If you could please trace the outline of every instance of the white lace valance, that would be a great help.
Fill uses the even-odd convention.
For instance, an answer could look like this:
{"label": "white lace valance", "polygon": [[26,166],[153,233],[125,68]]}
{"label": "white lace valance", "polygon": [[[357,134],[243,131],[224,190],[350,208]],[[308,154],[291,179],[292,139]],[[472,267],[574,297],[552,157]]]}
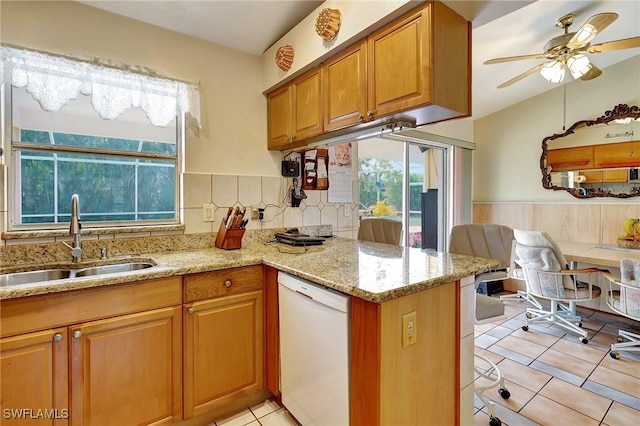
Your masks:
{"label": "white lace valance", "polygon": [[132,72],[32,51],[1,47],[0,77],[3,83],[8,82],[16,87],[25,87],[44,110],[56,112],[80,94],[91,96],[93,107],[102,119],[113,120],[129,108],[140,107],[154,126],[164,127],[174,119],[179,111],[189,113],[200,128],[200,109],[199,90],[196,85]]}

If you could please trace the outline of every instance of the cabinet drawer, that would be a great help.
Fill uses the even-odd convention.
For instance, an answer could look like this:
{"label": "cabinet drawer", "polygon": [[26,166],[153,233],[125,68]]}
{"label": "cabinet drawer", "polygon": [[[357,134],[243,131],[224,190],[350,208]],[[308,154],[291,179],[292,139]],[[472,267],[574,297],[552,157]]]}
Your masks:
{"label": "cabinet drawer", "polygon": [[224,270],[207,272],[188,275],[184,277],[184,303],[245,293],[262,289],[262,279],[263,269],[262,265],[254,265],[245,267],[233,268]]}

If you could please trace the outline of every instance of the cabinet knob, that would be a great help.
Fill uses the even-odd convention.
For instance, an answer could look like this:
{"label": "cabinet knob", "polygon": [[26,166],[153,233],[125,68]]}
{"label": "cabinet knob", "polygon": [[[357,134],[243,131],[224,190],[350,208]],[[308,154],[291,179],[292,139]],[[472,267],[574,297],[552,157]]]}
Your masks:
{"label": "cabinet knob", "polygon": [[293,134],[290,138],[290,142],[291,141],[295,140],[296,136],[294,135]]}
{"label": "cabinet knob", "polygon": [[364,121],[364,117],[360,112],[358,116],[358,121],[362,122]]}
{"label": "cabinet knob", "polygon": [[81,337],[82,333],[80,330],[77,330],[73,332],[73,337],[77,339]]}
{"label": "cabinet knob", "polygon": [[56,342],[60,342],[62,339],[62,334],[58,333],[56,333],[53,338],[53,341]]}
{"label": "cabinet knob", "polygon": [[367,117],[368,119],[372,119],[374,115],[372,111],[370,110],[368,111],[367,112]]}
{"label": "cabinet knob", "polygon": [[226,286],[224,287],[230,288],[232,284],[232,281],[231,280],[227,280],[228,281],[225,281],[224,285]]}
{"label": "cabinet knob", "polygon": [[195,312],[193,307],[189,307],[191,308],[188,308],[188,314],[194,314],[194,312]]}

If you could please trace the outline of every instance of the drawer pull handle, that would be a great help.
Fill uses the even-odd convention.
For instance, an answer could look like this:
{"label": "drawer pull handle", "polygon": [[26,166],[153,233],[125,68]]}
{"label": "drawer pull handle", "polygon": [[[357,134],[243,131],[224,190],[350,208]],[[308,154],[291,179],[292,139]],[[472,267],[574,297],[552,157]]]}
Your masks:
{"label": "drawer pull handle", "polygon": [[80,330],[76,330],[75,332],[74,330],[73,337],[77,339],[81,337],[82,333]]}
{"label": "drawer pull handle", "polygon": [[187,314],[193,314],[195,312],[193,307],[190,307],[187,312],[189,313]]}
{"label": "drawer pull handle", "polygon": [[224,284],[226,286],[224,287],[230,288],[232,284],[231,280],[226,280]]}
{"label": "drawer pull handle", "polygon": [[62,339],[62,334],[58,333],[56,333],[53,338],[53,341],[56,342],[60,342]]}

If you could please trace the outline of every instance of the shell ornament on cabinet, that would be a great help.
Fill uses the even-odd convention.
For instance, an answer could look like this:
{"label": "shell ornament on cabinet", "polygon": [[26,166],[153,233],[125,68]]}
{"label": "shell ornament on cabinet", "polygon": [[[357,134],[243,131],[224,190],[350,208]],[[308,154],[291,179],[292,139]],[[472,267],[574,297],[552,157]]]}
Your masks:
{"label": "shell ornament on cabinet", "polygon": [[339,31],[341,23],[341,12],[337,9],[323,8],[316,21],[316,32],[320,37],[326,41],[331,41],[335,38]]}
{"label": "shell ornament on cabinet", "polygon": [[286,71],[290,69],[293,62],[294,54],[294,50],[292,46],[288,45],[284,45],[279,48],[278,49],[275,56],[275,61],[277,65],[281,70]]}

